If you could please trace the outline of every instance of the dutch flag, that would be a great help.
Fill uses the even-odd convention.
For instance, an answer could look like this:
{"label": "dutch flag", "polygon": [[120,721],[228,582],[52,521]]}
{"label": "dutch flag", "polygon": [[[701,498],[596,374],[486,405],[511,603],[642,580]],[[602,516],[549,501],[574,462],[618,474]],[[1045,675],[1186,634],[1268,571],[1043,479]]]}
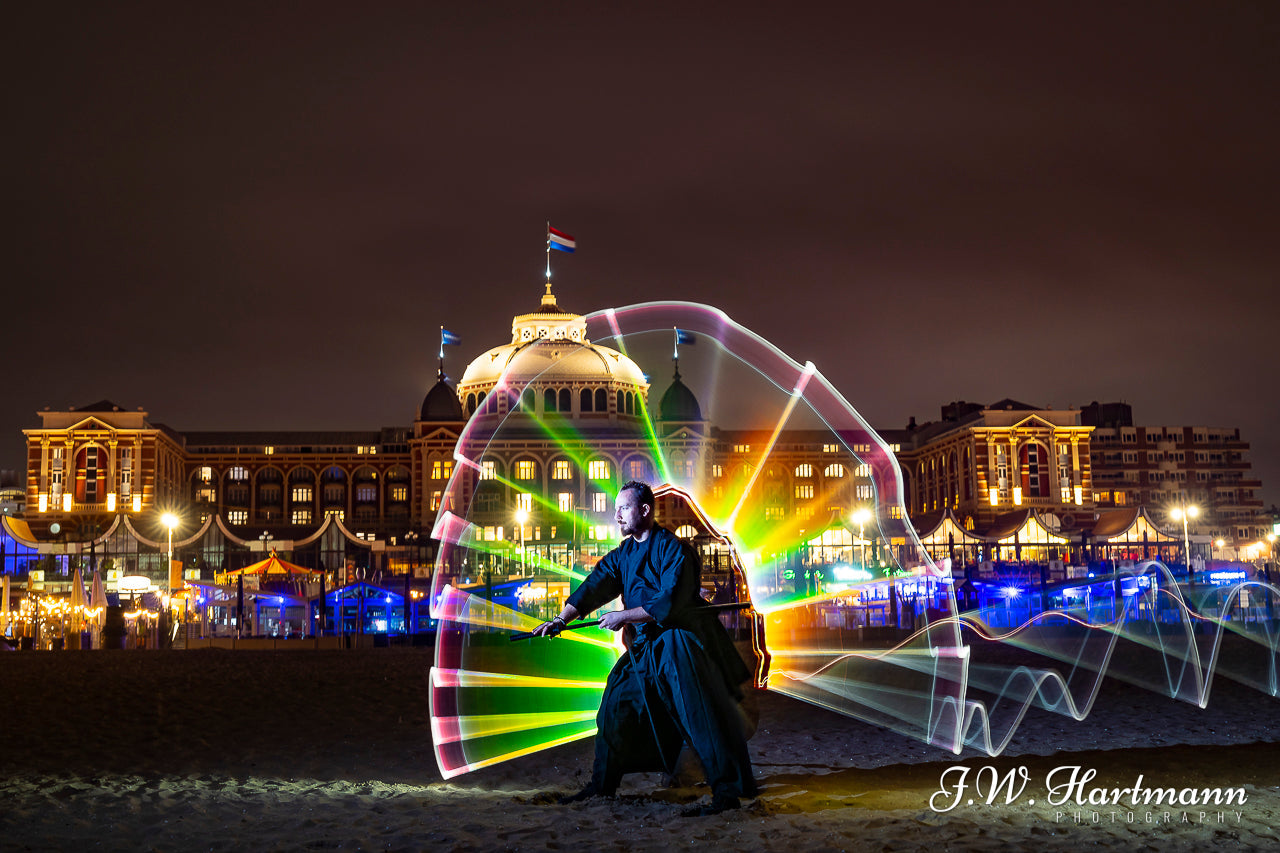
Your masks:
{"label": "dutch flag", "polygon": [[573,237],[553,227],[548,226],[548,248],[563,252],[571,253],[575,252],[576,242]]}

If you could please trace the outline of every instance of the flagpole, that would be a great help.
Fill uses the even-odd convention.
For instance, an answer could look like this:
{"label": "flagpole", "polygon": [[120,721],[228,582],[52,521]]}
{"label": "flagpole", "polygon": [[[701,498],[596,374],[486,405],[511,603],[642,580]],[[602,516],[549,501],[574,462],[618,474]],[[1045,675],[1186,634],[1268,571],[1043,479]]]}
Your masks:
{"label": "flagpole", "polygon": [[549,224],[549,219],[546,222],[546,230],[545,234],[546,240],[546,254],[547,258],[546,263],[546,279],[549,283],[551,279],[550,260],[550,247]]}
{"label": "flagpole", "polygon": [[438,363],[438,378],[443,379],[444,375],[443,368],[443,357],[444,335],[444,328],[441,324],[440,329],[439,365]]}

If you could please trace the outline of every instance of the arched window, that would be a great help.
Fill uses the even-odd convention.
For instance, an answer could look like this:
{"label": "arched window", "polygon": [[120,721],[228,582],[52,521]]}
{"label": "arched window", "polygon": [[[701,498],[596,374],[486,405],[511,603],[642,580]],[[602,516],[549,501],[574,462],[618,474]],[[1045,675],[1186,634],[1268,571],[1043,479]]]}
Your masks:
{"label": "arched window", "polygon": [[603,388],[595,390],[595,410],[599,412],[607,412],[607,393]]}
{"label": "arched window", "polygon": [[544,412],[550,413],[557,411],[557,395],[555,389],[546,389],[544,392]]}
{"label": "arched window", "polygon": [[536,408],[536,397],[533,388],[526,388],[522,393],[521,402],[522,408],[529,413],[533,413]]}
{"label": "arched window", "polygon": [[580,393],[580,412],[589,412],[593,411],[593,404],[594,398],[590,389],[583,388]]}
{"label": "arched window", "polygon": [[467,410],[468,414],[473,414],[476,409],[477,401],[476,394],[473,392],[468,394],[467,401]]}
{"label": "arched window", "polygon": [[616,393],[616,410],[618,414],[624,413],[624,396],[622,391],[618,390]]}
{"label": "arched window", "polygon": [[1019,450],[1019,461],[1022,473],[1021,482],[1025,494],[1029,497],[1048,497],[1050,474],[1047,451],[1043,446],[1036,444],[1024,444]]}
{"label": "arched window", "polygon": [[559,411],[569,413],[572,409],[572,398],[570,389],[564,388],[559,391]]}

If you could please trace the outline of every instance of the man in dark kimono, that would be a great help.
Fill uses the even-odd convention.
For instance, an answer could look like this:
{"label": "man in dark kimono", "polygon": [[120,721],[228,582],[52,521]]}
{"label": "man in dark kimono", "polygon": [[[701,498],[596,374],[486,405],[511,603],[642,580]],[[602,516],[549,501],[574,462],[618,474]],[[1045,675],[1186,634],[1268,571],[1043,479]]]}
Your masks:
{"label": "man in dark kimono", "polygon": [[582,791],[560,802],[573,802],[596,796],[613,796],[624,773],[661,771],[674,774],[682,743],[686,741],[701,761],[713,794],[711,803],[686,810],[686,816],[713,814],[740,807],[740,798],[757,794],[737,701],[749,673],[724,629],[700,595],[700,564],[694,549],[654,522],[655,500],[650,486],[632,481],[623,486],[616,499],[616,520],[623,538],[620,545],[604,557],[568,599],[559,616],[535,629],[536,635],[554,637],[571,621],[621,596],[623,609],[604,614],[599,623],[608,630],[635,630],[628,648],[609,674],[598,715],[592,780]]}

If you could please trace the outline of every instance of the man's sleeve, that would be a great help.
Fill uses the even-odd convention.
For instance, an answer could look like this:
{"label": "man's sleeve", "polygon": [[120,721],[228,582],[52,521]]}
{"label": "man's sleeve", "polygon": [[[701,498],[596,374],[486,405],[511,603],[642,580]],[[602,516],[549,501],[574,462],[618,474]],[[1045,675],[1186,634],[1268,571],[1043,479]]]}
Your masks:
{"label": "man's sleeve", "polygon": [[568,598],[566,602],[576,608],[581,616],[587,615],[622,594],[621,575],[616,550],[604,556],[588,576]]}

